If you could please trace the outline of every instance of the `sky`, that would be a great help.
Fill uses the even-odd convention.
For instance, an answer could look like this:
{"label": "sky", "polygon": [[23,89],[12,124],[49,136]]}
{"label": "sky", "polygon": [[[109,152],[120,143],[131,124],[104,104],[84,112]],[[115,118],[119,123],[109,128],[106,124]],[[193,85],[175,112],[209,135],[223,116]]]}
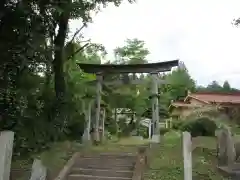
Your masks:
{"label": "sky", "polygon": [[[124,41],[128,38],[137,38],[146,42],[146,46],[150,52],[148,59],[149,62],[158,62],[178,59],[184,62],[192,78],[196,81],[198,85],[206,85],[216,79],[221,85],[225,80],[229,81],[232,87],[240,88],[240,29],[232,25],[233,19],[240,17],[240,0],[137,0],[135,4],[130,4],[125,1],[120,7],[115,7],[111,4],[93,17],[93,23],[89,24],[84,33],[84,37],[92,39],[92,42],[104,44],[109,54],[108,58],[113,58],[113,49],[119,46],[124,46]],[[72,32],[79,28],[81,23],[79,20],[71,21],[70,28]]]}

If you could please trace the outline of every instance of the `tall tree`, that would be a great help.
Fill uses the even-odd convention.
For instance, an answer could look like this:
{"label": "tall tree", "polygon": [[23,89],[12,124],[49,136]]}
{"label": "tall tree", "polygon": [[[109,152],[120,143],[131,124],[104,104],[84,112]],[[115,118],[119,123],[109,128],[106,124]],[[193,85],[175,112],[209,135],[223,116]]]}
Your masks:
{"label": "tall tree", "polygon": [[228,81],[224,81],[223,86],[223,91],[226,92],[230,92],[232,89]]}
{"label": "tall tree", "polygon": [[[113,2],[116,6],[120,5],[121,1],[122,0],[109,0],[89,1],[85,1],[79,0],[75,1],[69,0],[65,0],[60,2],[56,1],[53,6],[53,4],[51,4],[50,8],[54,8],[55,11],[52,13],[56,16],[54,16],[54,22],[53,24],[55,25],[54,30],[58,29],[56,34],[54,38],[54,53],[53,68],[55,76],[55,87],[56,97],[59,103],[61,104],[65,93],[65,85],[63,65],[64,61],[63,57],[65,41],[67,36],[68,28],[68,23],[70,19],[82,19],[83,23],[85,24],[91,21],[91,17],[90,12],[95,11],[101,7],[101,5],[106,5],[111,2]],[[133,1],[128,1],[131,2]]]}
{"label": "tall tree", "polygon": [[116,57],[116,61],[117,63],[130,64],[140,64],[145,63],[147,62],[146,58],[148,54],[149,56],[149,51],[145,46],[145,42],[141,40],[134,38],[136,39],[127,39],[126,41],[126,45],[125,45],[121,47],[117,47],[114,51]]}
{"label": "tall tree", "polygon": [[213,92],[218,92],[222,91],[222,87],[217,81],[213,81],[207,86],[207,90],[208,89]]}
{"label": "tall tree", "polygon": [[229,82],[228,81],[224,81],[223,86],[221,86],[217,81],[213,81],[208,85],[206,86],[208,87],[203,87],[201,86],[197,87],[197,92],[209,92],[224,93],[230,93],[239,92],[239,90],[235,88],[232,88]]}
{"label": "tall tree", "polygon": [[[85,25],[92,20],[90,15],[93,11],[97,11],[109,3],[113,3],[117,6],[121,4],[121,0],[99,0],[95,1],[77,0],[55,0],[35,1],[31,0],[27,1],[19,0],[4,0],[0,2],[0,36],[1,40],[0,45],[0,50],[2,59],[0,63],[0,82],[1,86],[0,93],[0,129],[6,129],[16,131],[16,142],[17,152],[21,152],[21,148],[28,151],[35,151],[36,149],[46,147],[45,145],[52,141],[61,139],[68,130],[64,129],[68,126],[69,119],[81,119],[79,110],[76,114],[77,104],[76,98],[71,96],[77,88],[77,93],[85,93],[78,87],[84,83],[78,83],[86,77],[81,74],[77,74],[75,67],[69,66],[68,59],[73,59],[72,55],[66,56],[66,51],[70,19],[78,19]],[[81,51],[82,57],[87,58],[88,62],[98,58],[98,64],[101,59],[95,52],[94,46],[87,47],[80,43],[81,47],[78,48],[73,54]],[[73,88],[70,86],[74,84],[78,84]],[[81,31],[81,27],[75,34]],[[87,48],[82,54],[84,47]],[[72,92],[68,94],[70,88]]]}
{"label": "tall tree", "polygon": [[165,79],[167,84],[167,87],[163,86],[164,90],[164,94],[166,94],[166,96],[171,98],[173,100],[181,99],[185,97],[187,95],[187,91],[195,91],[196,86],[195,82],[191,77],[185,65],[184,64],[179,68],[178,68],[171,73],[164,76]]}

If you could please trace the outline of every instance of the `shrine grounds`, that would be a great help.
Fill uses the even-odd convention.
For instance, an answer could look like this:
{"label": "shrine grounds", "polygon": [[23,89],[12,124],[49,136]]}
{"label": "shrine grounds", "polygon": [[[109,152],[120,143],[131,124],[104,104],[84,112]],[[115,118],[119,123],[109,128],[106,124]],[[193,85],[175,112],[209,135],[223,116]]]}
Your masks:
{"label": "shrine grounds", "polygon": [[[167,133],[162,137],[162,141],[156,150],[154,151],[153,158],[150,164],[150,167],[146,170],[144,179],[149,180],[174,180],[174,179],[178,180],[183,179],[184,172],[183,169],[182,142],[181,137],[181,133],[176,131],[172,131]],[[92,146],[87,148],[83,148],[82,144],[75,142],[69,142],[59,143],[53,144],[51,149],[39,155],[45,165],[49,168],[53,175],[57,173],[64,165],[69,158],[74,152],[81,151],[96,151],[101,152],[116,151],[121,152],[129,150],[129,148],[133,148],[138,145],[148,143],[148,140],[137,140],[134,138],[129,137],[118,140],[114,138],[102,145],[98,146]],[[193,160],[193,179],[200,180],[224,180],[224,178],[217,169],[216,146],[216,141],[214,137],[198,137],[193,139],[193,150],[192,154]],[[28,160],[20,160],[13,162],[13,168],[19,168],[23,169],[30,168],[31,164]],[[24,175],[22,177],[18,179],[24,179]],[[133,146],[129,147],[128,145],[133,145]]]}

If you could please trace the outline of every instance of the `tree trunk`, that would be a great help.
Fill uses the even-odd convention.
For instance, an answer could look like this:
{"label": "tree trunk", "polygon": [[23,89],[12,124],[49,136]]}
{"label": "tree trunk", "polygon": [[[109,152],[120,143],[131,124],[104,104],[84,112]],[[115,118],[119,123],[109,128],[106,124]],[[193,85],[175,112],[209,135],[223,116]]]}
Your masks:
{"label": "tree trunk", "polygon": [[65,95],[66,87],[64,75],[63,65],[64,63],[64,57],[63,55],[65,42],[67,31],[70,12],[65,10],[66,11],[63,11],[59,17],[58,26],[59,27],[58,32],[55,39],[54,44],[55,47],[54,52],[53,69],[55,74],[54,78],[55,82],[55,89],[56,97],[58,101],[63,99]]}

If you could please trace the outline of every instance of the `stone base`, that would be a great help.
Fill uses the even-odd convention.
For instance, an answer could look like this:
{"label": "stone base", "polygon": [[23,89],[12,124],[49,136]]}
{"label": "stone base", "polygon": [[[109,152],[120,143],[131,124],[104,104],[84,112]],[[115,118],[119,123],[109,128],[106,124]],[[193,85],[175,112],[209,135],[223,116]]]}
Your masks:
{"label": "stone base", "polygon": [[82,141],[82,144],[85,146],[91,146],[92,145],[92,141],[90,140],[86,140],[86,139]]}
{"label": "stone base", "polygon": [[234,178],[238,180],[239,178],[240,180],[240,163],[236,163],[230,166],[222,166],[218,167],[218,168],[223,175],[227,177],[229,177],[229,176],[233,178],[234,180]]}
{"label": "stone base", "polygon": [[160,143],[160,135],[153,135],[151,141],[151,142],[156,143]]}
{"label": "stone base", "polygon": [[90,135],[88,135],[85,131],[82,137],[82,143],[87,145],[91,145],[91,139]]}

